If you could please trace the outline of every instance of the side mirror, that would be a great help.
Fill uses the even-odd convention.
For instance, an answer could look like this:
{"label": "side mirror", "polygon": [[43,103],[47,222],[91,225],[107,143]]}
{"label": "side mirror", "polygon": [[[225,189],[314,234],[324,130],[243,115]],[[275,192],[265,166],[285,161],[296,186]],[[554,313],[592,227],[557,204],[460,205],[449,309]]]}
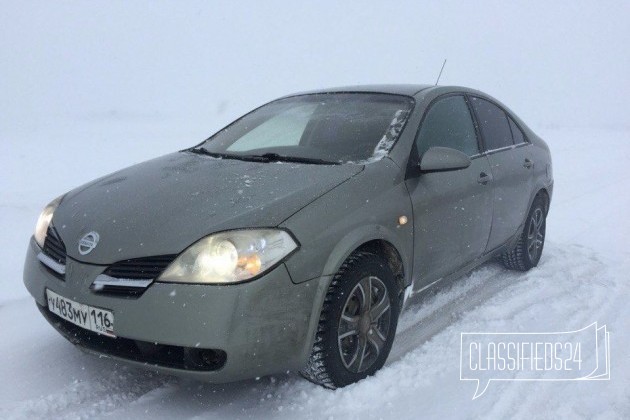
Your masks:
{"label": "side mirror", "polygon": [[455,149],[443,147],[430,147],[422,156],[420,162],[418,165],[421,172],[438,172],[459,170],[467,168],[471,165],[471,161],[469,157],[462,152]]}

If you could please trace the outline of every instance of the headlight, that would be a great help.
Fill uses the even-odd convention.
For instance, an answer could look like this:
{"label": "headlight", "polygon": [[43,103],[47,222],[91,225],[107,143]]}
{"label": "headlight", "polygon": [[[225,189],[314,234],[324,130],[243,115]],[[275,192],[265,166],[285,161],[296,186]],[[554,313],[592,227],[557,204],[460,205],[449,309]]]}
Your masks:
{"label": "headlight", "polygon": [[34,235],[36,241],[39,246],[43,248],[48,228],[51,222],[54,212],[58,206],[61,201],[62,195],[52,201],[44,208],[39,217],[36,224]]}
{"label": "headlight", "polygon": [[237,230],[218,233],[205,237],[194,244],[177,257],[157,279],[162,282],[229,284],[247,280],[264,273],[295,250],[298,246],[294,239],[284,230],[276,229],[258,229],[254,230]]}

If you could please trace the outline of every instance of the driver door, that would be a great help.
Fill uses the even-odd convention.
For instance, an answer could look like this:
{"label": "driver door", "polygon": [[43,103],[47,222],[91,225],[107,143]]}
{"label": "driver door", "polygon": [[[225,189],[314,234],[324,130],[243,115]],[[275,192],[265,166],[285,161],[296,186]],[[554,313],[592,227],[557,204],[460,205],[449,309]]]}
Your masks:
{"label": "driver door", "polygon": [[463,95],[450,95],[437,99],[425,114],[409,162],[420,162],[423,153],[431,147],[437,146],[453,148],[467,154],[471,160],[471,165],[464,169],[440,172],[422,173],[416,169],[406,181],[413,207],[414,227],[414,257],[413,290],[418,291],[454,272],[480,257],[484,251],[489,238],[492,219],[493,195],[491,170],[487,157],[481,154],[477,135],[466,99]]}

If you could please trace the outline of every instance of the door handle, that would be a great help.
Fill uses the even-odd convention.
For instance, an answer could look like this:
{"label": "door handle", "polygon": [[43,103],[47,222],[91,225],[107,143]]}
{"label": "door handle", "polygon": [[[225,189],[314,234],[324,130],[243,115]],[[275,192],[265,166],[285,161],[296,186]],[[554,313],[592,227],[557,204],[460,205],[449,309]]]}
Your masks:
{"label": "door handle", "polygon": [[524,161],[524,162],[523,166],[528,169],[532,168],[534,163],[530,159],[526,158]]}
{"label": "door handle", "polygon": [[481,172],[477,181],[480,184],[485,185],[490,181],[492,180],[492,176],[483,172]]}

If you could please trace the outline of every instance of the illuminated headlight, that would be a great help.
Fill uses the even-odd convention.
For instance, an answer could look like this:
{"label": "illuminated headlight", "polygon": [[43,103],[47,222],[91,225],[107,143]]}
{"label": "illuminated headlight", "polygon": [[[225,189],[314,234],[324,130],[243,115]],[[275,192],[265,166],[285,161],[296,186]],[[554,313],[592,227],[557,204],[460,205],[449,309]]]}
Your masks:
{"label": "illuminated headlight", "polygon": [[294,239],[286,231],[278,229],[257,229],[255,230],[237,230],[218,233],[203,238],[194,244],[177,257],[166,269],[157,280],[163,282],[227,284],[235,283],[253,278],[267,271],[299,247]]}
{"label": "illuminated headlight", "polygon": [[47,205],[43,210],[40,215],[37,221],[34,234],[34,237],[38,245],[43,248],[48,228],[51,222],[54,212],[58,206],[61,201],[62,197],[58,197]]}

